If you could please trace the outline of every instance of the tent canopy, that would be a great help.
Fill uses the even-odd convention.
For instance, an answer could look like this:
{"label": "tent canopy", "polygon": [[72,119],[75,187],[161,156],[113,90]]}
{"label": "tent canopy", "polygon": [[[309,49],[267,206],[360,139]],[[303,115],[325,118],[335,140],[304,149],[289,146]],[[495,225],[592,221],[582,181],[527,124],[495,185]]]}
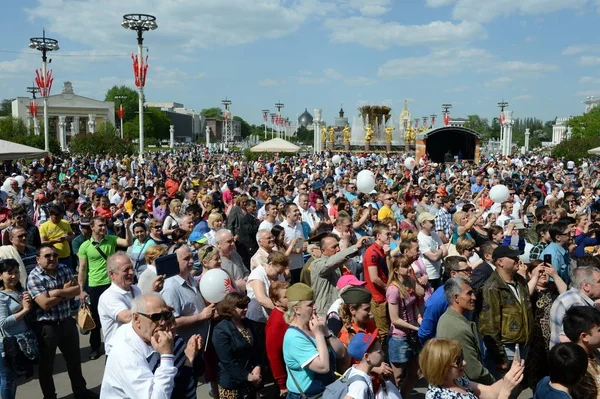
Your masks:
{"label": "tent canopy", "polygon": [[15,160],[23,158],[42,158],[47,156],[49,152],[40,149],[16,143],[4,140],[0,140],[0,160]]}
{"label": "tent canopy", "polygon": [[278,138],[276,138],[259,144],[251,148],[251,152],[276,152],[297,153],[300,149],[300,147],[288,141]]}
{"label": "tent canopy", "polygon": [[600,154],[600,147],[598,147],[588,150],[588,153],[591,154],[597,155]]}

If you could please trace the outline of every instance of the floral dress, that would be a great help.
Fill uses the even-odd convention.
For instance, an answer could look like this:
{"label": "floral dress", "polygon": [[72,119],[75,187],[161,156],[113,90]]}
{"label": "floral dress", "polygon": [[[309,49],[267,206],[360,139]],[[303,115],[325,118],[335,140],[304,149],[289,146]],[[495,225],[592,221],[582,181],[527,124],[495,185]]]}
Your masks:
{"label": "floral dress", "polygon": [[425,395],[425,399],[477,399],[477,396],[469,389],[469,385],[470,381],[465,377],[456,379],[457,386],[458,385],[467,391],[466,395],[444,387],[438,386],[429,385],[428,389]]}

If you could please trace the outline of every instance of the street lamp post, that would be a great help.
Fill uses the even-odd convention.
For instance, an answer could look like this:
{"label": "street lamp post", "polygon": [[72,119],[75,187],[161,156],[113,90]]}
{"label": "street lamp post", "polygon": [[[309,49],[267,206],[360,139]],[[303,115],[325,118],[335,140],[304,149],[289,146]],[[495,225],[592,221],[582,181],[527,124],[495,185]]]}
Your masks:
{"label": "street lamp post", "polygon": [[123,125],[123,121],[125,113],[122,103],[123,100],[127,99],[127,96],[117,95],[119,96],[114,96],[114,99],[118,99],[119,101],[119,107],[117,113],[118,116],[120,120],[120,138],[123,139],[124,137]]}
{"label": "street lamp post", "polygon": [[52,71],[47,71],[47,53],[53,51],[57,51],[59,48],[57,40],[45,36],[45,29],[42,37],[38,37],[30,38],[29,47],[39,51],[42,53],[42,66],[41,77],[38,70],[36,70],[36,82],[43,98],[44,126],[44,131],[45,151],[49,151],[49,137],[48,114],[48,96],[49,96],[53,80],[52,75]]}
{"label": "street lamp post", "polygon": [[270,115],[271,119],[271,138],[272,140],[275,136],[274,135],[274,128],[276,119],[276,115],[275,113],[271,113]]}
{"label": "street lamp post", "polygon": [[284,103],[278,102],[274,105],[277,109],[277,121],[278,129],[277,127],[278,133],[278,137],[280,137],[281,133],[281,125],[282,121],[281,112],[280,112],[282,108],[286,105],[282,104]]}
{"label": "street lamp post", "polygon": [[144,147],[144,111],[143,107],[144,99],[143,89],[145,85],[146,76],[148,67],[147,60],[143,60],[143,32],[157,29],[156,17],[148,14],[127,14],[123,16],[123,20],[121,24],[123,28],[132,30],[137,32],[138,53],[137,58],[132,54],[134,65],[135,83],[139,90],[139,156],[143,159]]}
{"label": "street lamp post", "polygon": [[263,109],[262,111],[264,123],[264,137],[266,141],[267,135],[267,123],[269,116],[269,110],[267,109]]}
{"label": "street lamp post", "polygon": [[37,114],[38,106],[36,102],[36,94],[40,92],[40,89],[36,86],[27,86],[27,92],[32,94],[32,99],[30,103],[29,109],[32,119],[33,123],[34,135],[39,136],[39,125],[37,119]]}

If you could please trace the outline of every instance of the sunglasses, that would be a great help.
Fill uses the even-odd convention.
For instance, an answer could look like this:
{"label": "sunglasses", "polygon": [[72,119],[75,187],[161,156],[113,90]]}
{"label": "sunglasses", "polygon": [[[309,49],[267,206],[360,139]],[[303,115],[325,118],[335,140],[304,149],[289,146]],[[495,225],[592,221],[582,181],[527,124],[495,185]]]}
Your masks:
{"label": "sunglasses", "polygon": [[56,253],[52,253],[54,254],[48,254],[44,255],[44,258],[47,259],[56,259],[60,256]]}
{"label": "sunglasses", "polygon": [[15,236],[20,239],[27,238],[27,234],[21,234],[19,235]]}
{"label": "sunglasses", "polygon": [[171,320],[174,316],[172,311],[162,311],[164,312],[149,314],[138,312],[138,314],[147,318],[151,320],[152,322],[157,323],[162,320],[167,321]]}
{"label": "sunglasses", "polygon": [[209,256],[208,255],[212,253],[216,248],[212,246],[209,246],[206,250],[202,257],[201,261],[202,261]]}

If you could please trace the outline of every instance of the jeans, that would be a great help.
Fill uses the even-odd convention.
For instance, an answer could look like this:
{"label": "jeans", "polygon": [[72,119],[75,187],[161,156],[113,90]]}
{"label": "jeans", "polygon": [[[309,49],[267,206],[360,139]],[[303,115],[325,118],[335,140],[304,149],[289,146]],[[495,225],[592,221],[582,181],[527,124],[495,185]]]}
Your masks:
{"label": "jeans", "polygon": [[96,326],[90,333],[90,346],[92,351],[97,351],[101,349],[101,325],[98,312],[98,307],[99,299],[101,295],[104,291],[110,287],[110,284],[105,285],[94,287],[89,287],[87,292],[88,292],[90,299],[90,309]]}
{"label": "jeans", "polygon": [[4,399],[15,399],[17,386],[16,384],[17,374],[10,364],[6,364],[3,352],[3,348],[1,338],[0,341],[0,352],[3,354],[0,357],[0,396]]}

